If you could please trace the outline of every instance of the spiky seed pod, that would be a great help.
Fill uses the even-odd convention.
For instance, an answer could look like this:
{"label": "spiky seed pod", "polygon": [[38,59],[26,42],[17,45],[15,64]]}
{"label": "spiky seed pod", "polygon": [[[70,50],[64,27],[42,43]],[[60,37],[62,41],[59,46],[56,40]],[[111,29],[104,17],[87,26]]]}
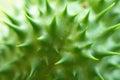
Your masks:
{"label": "spiky seed pod", "polygon": [[[120,39],[119,31],[120,26],[119,22],[115,23],[115,20],[110,21],[105,19],[111,19],[111,14],[114,14],[114,9],[120,6],[120,1],[116,0],[111,0],[110,2],[103,0],[64,0],[25,0],[19,14],[12,16],[8,13],[4,11],[3,12],[8,19],[3,21],[1,28],[0,33],[4,32],[4,30],[9,30],[7,35],[2,34],[0,38],[0,80],[57,80],[112,80],[119,80],[120,78],[118,74],[116,74],[120,72],[119,67],[120,69],[119,63],[120,59],[119,54],[120,56],[120,49],[119,51],[120,45],[118,39]],[[4,26],[8,26],[7,29],[3,29]],[[113,18],[117,18],[118,14],[113,17]],[[103,5],[102,7],[99,5]]]}

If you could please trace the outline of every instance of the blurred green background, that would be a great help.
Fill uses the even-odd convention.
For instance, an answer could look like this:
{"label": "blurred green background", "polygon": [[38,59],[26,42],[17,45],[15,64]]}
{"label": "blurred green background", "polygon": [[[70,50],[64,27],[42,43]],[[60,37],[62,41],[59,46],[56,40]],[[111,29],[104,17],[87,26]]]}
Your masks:
{"label": "blurred green background", "polygon": [[[1,9],[6,11],[10,11],[11,12],[13,8],[13,5],[21,5],[18,3],[22,0],[0,0],[0,19],[3,18],[3,13],[2,15]],[[18,4],[13,4],[16,3]]]}
{"label": "blurred green background", "polygon": [[15,0],[0,0],[0,8],[7,9],[5,10],[10,10],[12,6],[13,2],[17,1]]}

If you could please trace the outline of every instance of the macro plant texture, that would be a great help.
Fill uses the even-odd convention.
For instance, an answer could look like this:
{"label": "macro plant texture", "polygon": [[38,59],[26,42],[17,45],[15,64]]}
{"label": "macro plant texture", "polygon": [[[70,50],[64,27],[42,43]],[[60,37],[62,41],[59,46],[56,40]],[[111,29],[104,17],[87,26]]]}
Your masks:
{"label": "macro plant texture", "polygon": [[[22,0],[22,4],[14,3],[13,12],[1,10],[5,17],[0,23],[0,80],[120,80],[120,35],[120,1],[118,0]],[[22,6],[15,7],[19,5]]]}

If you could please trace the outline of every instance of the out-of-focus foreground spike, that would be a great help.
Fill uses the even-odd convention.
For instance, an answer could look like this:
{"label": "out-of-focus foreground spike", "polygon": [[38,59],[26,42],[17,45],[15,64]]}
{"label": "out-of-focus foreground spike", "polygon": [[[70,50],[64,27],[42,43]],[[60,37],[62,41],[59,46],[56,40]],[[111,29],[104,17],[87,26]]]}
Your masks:
{"label": "out-of-focus foreground spike", "polygon": [[104,17],[104,14],[108,12],[115,4],[116,3],[112,3],[111,5],[99,13],[96,18],[96,21],[100,20],[102,17],[103,15]]}
{"label": "out-of-focus foreground spike", "polygon": [[24,37],[26,36],[26,31],[24,29],[23,31],[21,27],[20,29],[20,27],[13,24],[9,23],[5,21],[2,22],[5,24],[16,32],[19,36],[23,38]]}
{"label": "out-of-focus foreground spike", "polygon": [[120,64],[119,66],[120,58],[120,30],[119,32],[120,26],[120,14],[119,10],[120,4],[120,0],[108,0],[110,1],[104,0],[65,0],[20,0],[24,2],[20,7],[20,3],[13,2],[17,5],[16,8],[18,12],[9,13],[9,11],[3,10],[2,14],[3,13],[5,17],[3,23],[0,23],[0,80],[120,80],[119,73],[120,75]]}

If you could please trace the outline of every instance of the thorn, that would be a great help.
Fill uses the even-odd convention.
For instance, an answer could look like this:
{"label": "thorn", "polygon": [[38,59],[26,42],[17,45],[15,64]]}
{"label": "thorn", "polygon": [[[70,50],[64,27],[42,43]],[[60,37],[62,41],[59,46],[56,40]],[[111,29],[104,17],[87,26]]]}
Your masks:
{"label": "thorn", "polygon": [[51,41],[50,40],[49,36],[46,34],[44,34],[37,38],[37,39],[41,44],[46,45],[50,44]]}
{"label": "thorn", "polygon": [[57,54],[58,52],[59,54],[59,51],[57,47],[54,47],[54,48]]}
{"label": "thorn", "polygon": [[96,18],[95,21],[99,21],[105,13],[107,13],[115,4],[115,2],[113,3],[108,7],[99,13]]}
{"label": "thorn", "polygon": [[57,26],[57,23],[56,16],[55,14],[50,24],[51,27],[53,27],[52,29],[56,28],[54,27]]}
{"label": "thorn", "polygon": [[77,70],[73,70],[73,75],[75,78],[77,74]]}
{"label": "thorn", "polygon": [[69,53],[65,53],[63,54],[61,59],[54,64],[57,65],[63,63],[67,61],[71,61],[72,60],[73,62],[73,55]]}
{"label": "thorn", "polygon": [[49,62],[47,57],[44,57],[44,62],[45,60],[46,65],[49,65]]}
{"label": "thorn", "polygon": [[67,16],[68,14],[68,9],[67,4],[64,9],[62,14],[63,16]]}
{"label": "thorn", "polygon": [[83,56],[96,61],[99,61],[99,59],[93,56],[91,51],[90,50],[88,51],[85,50],[83,53]]}
{"label": "thorn", "polygon": [[97,75],[98,75],[101,80],[105,80],[103,76],[102,76],[99,71],[95,66],[95,71]]}
{"label": "thorn", "polygon": [[74,21],[76,17],[79,13],[77,13],[71,16],[70,17],[70,21]]}
{"label": "thorn", "polygon": [[81,42],[82,41],[86,40],[86,32],[88,28],[87,26],[83,31],[78,34],[78,38]]}
{"label": "thorn", "polygon": [[84,23],[88,23],[89,19],[90,11],[90,9],[82,21]]}
{"label": "thorn", "polygon": [[100,34],[101,35],[97,37],[99,37],[100,40],[100,38],[103,39],[103,37],[106,38],[116,31],[116,30],[120,29],[120,23],[115,25],[114,25],[108,28]]}
{"label": "thorn", "polygon": [[40,31],[41,26],[30,17],[26,14],[25,15],[25,16],[32,26],[35,32],[38,31],[36,32]]}
{"label": "thorn", "polygon": [[2,22],[10,28],[14,30],[19,36],[24,38],[26,35],[26,34],[25,30],[24,30],[17,26],[13,24],[11,24],[3,20]]}
{"label": "thorn", "polygon": [[99,59],[91,55],[90,57],[89,55],[89,58],[95,60],[95,61],[99,61]]}
{"label": "thorn", "polygon": [[47,34],[44,34],[42,35],[36,39],[39,41],[43,41],[47,39]]}
{"label": "thorn", "polygon": [[80,31],[82,27],[80,24],[77,24],[76,29],[78,31]]}
{"label": "thorn", "polygon": [[6,12],[2,10],[2,12],[11,22],[15,25],[20,25],[20,22],[16,19],[8,14]]}
{"label": "thorn", "polygon": [[31,78],[35,70],[36,69],[32,67],[29,75],[29,78]]}
{"label": "thorn", "polygon": [[41,41],[47,38],[45,36],[41,36],[36,39],[40,41]]}
{"label": "thorn", "polygon": [[120,55],[120,52],[114,52],[111,51],[107,52],[109,55]]}
{"label": "thorn", "polygon": [[39,10],[39,15],[42,16],[43,16],[43,13],[40,9],[39,7],[38,12]]}
{"label": "thorn", "polygon": [[38,64],[39,64],[37,60],[33,60],[31,64],[31,70],[29,76],[29,78],[31,78],[37,68]]}
{"label": "thorn", "polygon": [[57,62],[54,64],[57,65],[62,63],[66,60],[63,58],[62,58]]}
{"label": "thorn", "polygon": [[46,0],[46,9],[47,13],[51,13],[52,12],[52,8],[49,3],[48,0]]}
{"label": "thorn", "polygon": [[30,16],[28,17],[32,17],[32,16],[26,7],[25,5],[23,8],[25,12],[24,13],[24,14]]}
{"label": "thorn", "polygon": [[29,46],[29,48],[32,43],[32,41],[28,39],[26,41],[20,44],[19,44],[15,46],[20,48]]}
{"label": "thorn", "polygon": [[49,30],[51,34],[52,35],[54,36],[59,34],[56,33],[58,33],[57,30],[58,32],[57,20],[56,19],[56,15],[55,15],[52,20],[50,24],[50,26]]}
{"label": "thorn", "polygon": [[106,51],[104,52],[96,52],[95,56],[99,58],[100,59],[101,59],[108,56],[117,55],[119,56],[120,54],[120,52],[114,52],[110,51]]}
{"label": "thorn", "polygon": [[31,5],[29,4],[32,4],[31,0],[25,0],[24,4],[27,8]]}
{"label": "thorn", "polygon": [[89,43],[84,46],[82,47],[85,48],[91,48],[91,46],[95,43]]}

